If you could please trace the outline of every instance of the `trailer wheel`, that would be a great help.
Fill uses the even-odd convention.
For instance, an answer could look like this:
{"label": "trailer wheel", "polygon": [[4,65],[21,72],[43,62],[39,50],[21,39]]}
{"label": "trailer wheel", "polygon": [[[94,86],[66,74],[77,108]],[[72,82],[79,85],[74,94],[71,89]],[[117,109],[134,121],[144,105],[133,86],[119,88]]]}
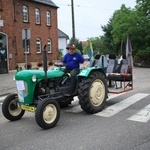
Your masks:
{"label": "trailer wheel", "polygon": [[104,108],[107,97],[108,90],[107,89],[107,84],[105,78],[105,77],[101,72],[95,71],[96,72],[91,72],[91,73],[88,78],[83,78],[81,82],[79,84],[79,91],[78,89],[79,97],[78,95],[79,100],[79,104],[80,104],[82,109],[86,112],[91,114],[96,113],[100,111]]}
{"label": "trailer wheel", "polygon": [[60,107],[57,101],[49,99],[45,99],[41,101],[40,101],[38,105],[37,106],[35,116],[36,121],[39,126],[44,129],[49,129],[55,126],[57,123],[59,119],[60,115]]}
{"label": "trailer wheel", "polygon": [[21,109],[21,106],[18,100],[17,94],[11,94],[7,96],[4,100],[2,106],[2,112],[5,117],[6,118],[11,121],[15,121],[21,119],[25,112],[25,111]]}

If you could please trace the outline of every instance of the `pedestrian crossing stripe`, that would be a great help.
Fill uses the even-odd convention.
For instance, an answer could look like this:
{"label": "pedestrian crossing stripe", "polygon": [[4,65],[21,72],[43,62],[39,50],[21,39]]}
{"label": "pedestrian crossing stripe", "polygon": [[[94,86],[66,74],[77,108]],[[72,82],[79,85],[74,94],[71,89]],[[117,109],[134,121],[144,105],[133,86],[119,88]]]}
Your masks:
{"label": "pedestrian crossing stripe", "polygon": [[150,94],[138,93],[134,95],[129,97],[126,99],[120,102],[108,107],[102,111],[98,113],[94,114],[94,115],[106,117],[110,117],[113,116],[123,110],[137,102],[144,98],[148,96]]}
{"label": "pedestrian crossing stripe", "polygon": [[[67,111],[65,112],[79,113],[83,111],[80,106],[80,105],[76,106],[75,106],[64,111]],[[109,95],[107,101],[111,100],[112,99],[121,95],[125,94],[126,93],[122,93],[120,94],[113,94]],[[74,101],[71,103],[73,104],[77,102],[78,101],[79,101],[77,97],[74,97]]]}
{"label": "pedestrian crossing stripe", "polygon": [[[98,113],[97,113],[93,115],[104,117],[111,117],[122,111],[128,107],[141,100],[146,97],[150,95],[150,94],[142,93],[138,93],[136,94],[131,96],[115,104],[110,106]],[[142,122],[146,122],[150,120],[150,104],[146,106],[135,114],[128,118],[127,119],[127,120],[132,121]],[[78,101],[79,101],[77,97],[74,97],[74,101],[72,103],[71,107],[66,109],[65,108],[65,112],[78,113],[83,112],[83,111],[78,103]],[[125,93],[120,93],[122,94],[112,94],[108,96],[110,97],[106,100],[108,101],[117,97]],[[7,96],[3,97],[5,96],[1,97],[0,96],[0,100],[5,100],[3,99]],[[2,104],[1,102],[0,104]],[[73,106],[74,105],[76,106]]]}
{"label": "pedestrian crossing stripe", "polygon": [[[142,93],[138,93],[134,95],[129,97],[124,100],[120,101],[120,102],[108,107],[100,112],[93,115],[99,116],[106,117],[111,117],[130,106],[146,97],[150,95],[150,94]],[[127,120],[143,122],[148,122],[146,121],[150,120],[150,105],[148,105],[134,115],[128,118]],[[80,106],[80,105],[76,106],[75,106],[66,110],[65,111],[65,112],[78,113],[82,112],[83,111]],[[114,95],[110,95],[108,100],[110,100],[120,95],[117,94],[116,95],[112,94]],[[79,99],[75,98],[75,102],[76,101]],[[123,94],[119,94],[121,95]]]}
{"label": "pedestrian crossing stripe", "polygon": [[140,122],[148,122],[146,121],[150,120],[150,104],[146,106],[141,110],[139,111],[134,115],[128,118],[127,120],[135,121]]}

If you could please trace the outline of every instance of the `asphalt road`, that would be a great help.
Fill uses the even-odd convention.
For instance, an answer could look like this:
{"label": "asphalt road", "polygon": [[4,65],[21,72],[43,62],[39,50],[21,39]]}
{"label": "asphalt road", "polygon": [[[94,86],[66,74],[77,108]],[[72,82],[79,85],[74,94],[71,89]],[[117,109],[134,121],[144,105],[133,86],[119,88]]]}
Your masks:
{"label": "asphalt road", "polygon": [[110,94],[105,109],[101,112],[97,114],[93,115],[89,115],[82,111],[82,110],[78,104],[78,100],[76,98],[72,105],[65,109],[62,109],[60,119],[56,127],[49,130],[44,130],[39,127],[36,123],[34,117],[34,113],[26,112],[22,119],[18,121],[12,122],[9,121],[4,118],[0,109],[0,149],[5,150],[34,150],[32,149],[41,150],[150,150],[150,120],[150,110],[149,106],[150,102],[150,79],[149,75],[150,73],[150,69],[146,68],[134,68],[134,90],[120,95],[116,94],[114,95]]}

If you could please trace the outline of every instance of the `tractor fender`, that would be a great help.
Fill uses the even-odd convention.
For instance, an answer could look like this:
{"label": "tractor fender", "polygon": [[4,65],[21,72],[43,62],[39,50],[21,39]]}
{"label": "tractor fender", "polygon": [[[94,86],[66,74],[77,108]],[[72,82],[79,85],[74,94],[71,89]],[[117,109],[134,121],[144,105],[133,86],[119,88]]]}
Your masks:
{"label": "tractor fender", "polygon": [[100,67],[88,67],[90,68],[85,68],[81,69],[80,74],[79,72],[78,77],[88,77],[91,72],[98,71],[103,73],[106,78],[106,75],[104,69]]}

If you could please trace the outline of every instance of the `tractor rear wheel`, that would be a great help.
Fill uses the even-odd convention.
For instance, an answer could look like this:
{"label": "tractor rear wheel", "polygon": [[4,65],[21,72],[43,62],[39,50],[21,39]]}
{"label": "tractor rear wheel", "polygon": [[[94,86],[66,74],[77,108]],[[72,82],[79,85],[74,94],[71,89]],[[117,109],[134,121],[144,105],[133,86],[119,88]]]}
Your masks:
{"label": "tractor rear wheel", "polygon": [[79,100],[79,104],[80,104],[82,109],[86,112],[91,114],[96,113],[100,111],[104,108],[107,97],[108,92],[107,85],[105,77],[101,72],[95,71],[96,72],[91,72],[91,73],[87,78],[83,78],[81,82],[79,84],[79,91],[78,89],[79,97],[78,95]]}
{"label": "tractor rear wheel", "polygon": [[4,100],[2,106],[2,112],[5,117],[6,118],[11,121],[15,121],[21,119],[25,112],[25,111],[21,109],[21,106],[18,100],[17,94],[11,94],[7,96]]}
{"label": "tractor rear wheel", "polygon": [[37,106],[35,116],[36,121],[39,126],[44,129],[49,129],[55,126],[57,123],[59,119],[60,115],[60,107],[57,101],[49,99],[43,99],[42,102],[41,100]]}

